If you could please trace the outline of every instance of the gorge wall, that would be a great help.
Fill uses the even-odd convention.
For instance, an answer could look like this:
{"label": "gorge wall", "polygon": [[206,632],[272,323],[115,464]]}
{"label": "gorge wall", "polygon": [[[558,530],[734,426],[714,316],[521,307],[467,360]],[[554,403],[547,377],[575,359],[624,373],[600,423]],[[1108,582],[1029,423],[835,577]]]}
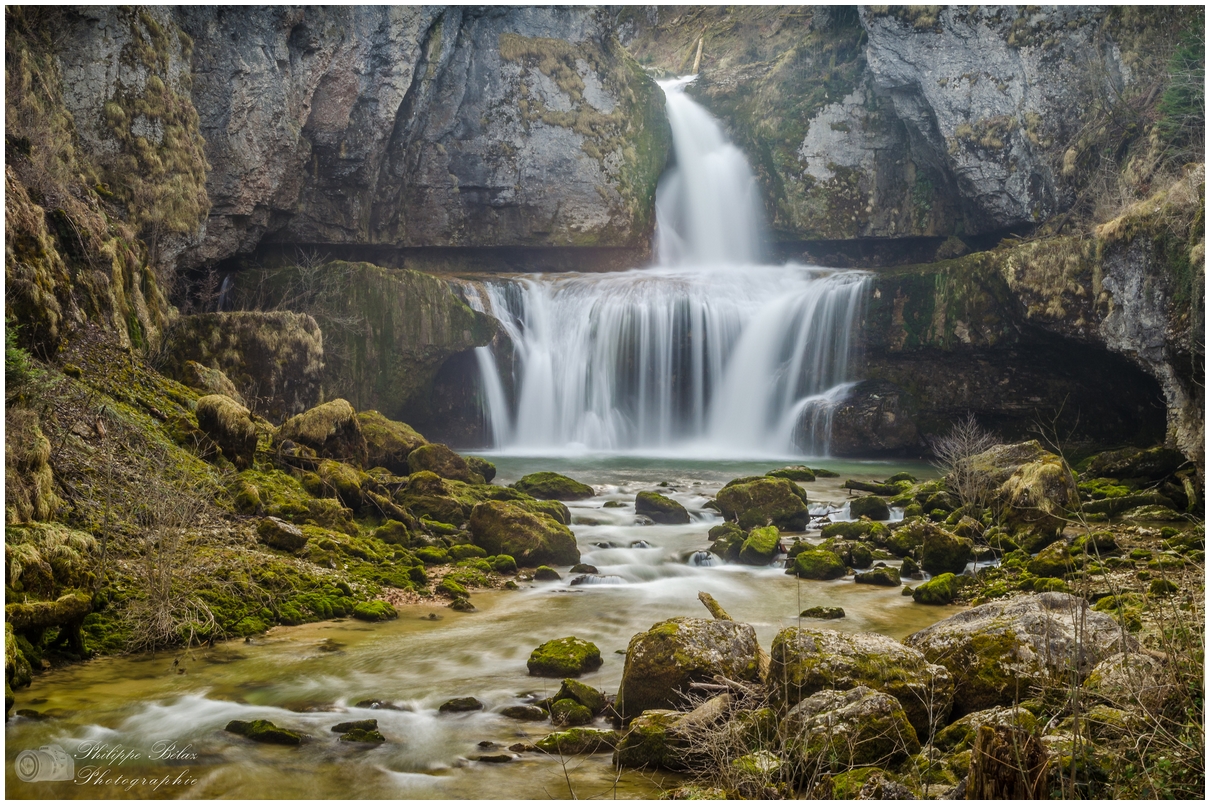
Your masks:
{"label": "gorge wall", "polygon": [[[833,265],[900,266],[878,277],[864,328],[866,374],[915,416],[921,437],[967,409],[1011,430],[1025,427],[1026,411],[1058,410],[1067,373],[1056,361],[1069,348],[1090,356],[1076,385],[1087,438],[1109,442],[1151,439],[1159,428],[1192,458],[1202,445],[1203,172],[1175,162],[1157,111],[1175,41],[1203,20],[1201,9],[963,7],[300,8],[88,7],[7,11],[6,304],[22,345],[51,360],[75,327],[99,321],[126,347],[152,353],[220,320],[189,317],[235,306],[313,314],[332,359],[301,396],[273,397],[282,412],[336,394],[441,428],[450,410],[467,434],[468,348],[490,342],[494,326],[442,286],[407,271],[593,270],[641,265],[650,257],[655,183],[672,157],[662,95],[650,75],[689,72],[701,43],[700,78],[690,92],[718,117],[754,164],[778,255]],[[325,307],[297,276],[287,294],[258,298],[213,286],[215,268],[246,293],[254,264],[293,266],[328,258],[376,263]],[[340,307],[388,287],[424,288],[420,298],[369,312]],[[971,383],[923,388],[909,376],[942,365]],[[1012,232],[1030,241],[984,252]],[[886,445],[907,450],[906,430]]]}

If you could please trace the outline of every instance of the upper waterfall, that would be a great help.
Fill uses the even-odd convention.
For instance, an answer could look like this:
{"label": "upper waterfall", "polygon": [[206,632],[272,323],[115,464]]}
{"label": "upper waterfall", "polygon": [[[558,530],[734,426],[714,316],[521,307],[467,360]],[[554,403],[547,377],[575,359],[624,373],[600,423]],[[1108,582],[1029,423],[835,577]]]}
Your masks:
{"label": "upper waterfall", "polygon": [[718,458],[827,453],[833,411],[851,386],[849,363],[852,336],[865,296],[867,273],[798,265],[772,266],[759,263],[763,229],[757,186],[743,153],[727,140],[717,121],[682,91],[689,79],[664,82],[677,164],[663,175],[657,191],[657,267],[616,273],[533,275],[463,284],[464,294],[473,307],[497,317],[508,340],[504,352],[478,348],[485,419],[497,447],[529,454],[577,450],[694,454]]}

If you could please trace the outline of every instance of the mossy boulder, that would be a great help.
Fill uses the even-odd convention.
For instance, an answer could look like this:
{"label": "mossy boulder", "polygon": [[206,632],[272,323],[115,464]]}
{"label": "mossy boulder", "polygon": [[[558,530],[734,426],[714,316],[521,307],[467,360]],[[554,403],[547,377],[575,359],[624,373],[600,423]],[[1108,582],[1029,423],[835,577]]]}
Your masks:
{"label": "mossy boulder", "polygon": [[718,493],[715,502],[726,519],[737,522],[741,528],[747,529],[773,524],[783,531],[802,531],[806,526],[808,516],[807,497],[804,491],[794,482],[781,478],[756,477],[733,480]]}
{"label": "mossy boulder", "polygon": [[574,701],[586,708],[595,716],[603,712],[607,705],[608,701],[604,693],[572,678],[565,678],[562,683],[560,688],[553,698],[554,701],[569,699]]}
{"label": "mossy boulder", "polygon": [[471,470],[483,477],[485,483],[490,483],[496,475],[497,471],[496,466],[491,462],[483,458],[475,456],[463,456],[464,459]]}
{"label": "mossy boulder", "polygon": [[530,675],[548,677],[578,677],[587,672],[594,671],[602,665],[603,661],[596,645],[573,636],[548,641],[534,650],[527,661],[527,665]]}
{"label": "mossy boulder", "polygon": [[849,503],[850,516],[854,518],[866,517],[874,521],[887,521],[890,517],[890,511],[888,505],[883,499],[874,495],[853,498]]}
{"label": "mossy boulder", "polygon": [[919,740],[899,701],[892,697],[863,685],[847,690],[822,690],[803,700],[790,710],[779,726],[783,744],[783,755],[800,777],[812,779],[821,771],[836,773],[863,766],[893,767],[920,750]]}
{"label": "mossy boulder", "polygon": [[1125,648],[1132,649],[1136,641],[1122,635],[1121,627],[1108,615],[1093,611],[1083,599],[1064,593],[1051,592],[985,604],[956,614],[906,638],[903,643],[922,652],[928,660],[946,666],[954,678],[954,714],[958,716],[1031,698],[1034,687],[1046,687],[1054,677],[1084,679],[1098,662]]}
{"label": "mossy boulder", "polygon": [[438,709],[439,713],[453,713],[474,712],[482,710],[484,706],[482,702],[474,697],[466,696],[468,697],[457,697],[447,701],[440,705]]}
{"label": "mossy boulder", "polygon": [[952,573],[942,573],[915,587],[912,591],[913,600],[918,603],[930,605],[945,605],[953,602],[959,593],[958,578]]}
{"label": "mossy boulder", "polygon": [[300,745],[303,741],[303,734],[276,725],[269,721],[259,719],[251,721],[232,720],[224,727],[225,731],[242,736],[256,742],[261,743],[295,746]]}
{"label": "mossy boulder", "polygon": [[543,514],[535,514],[516,504],[502,501],[486,501],[475,506],[471,513],[469,528],[473,541],[490,555],[506,554],[512,556],[519,567],[533,567],[544,564],[573,565],[581,560],[574,536],[568,527]]}
{"label": "mossy boulder", "polygon": [[723,538],[738,537],[742,539],[746,538],[746,532],[735,523],[725,522],[709,528],[708,535],[709,541],[713,542]]}
{"label": "mossy boulder", "polygon": [[377,719],[363,719],[359,720],[341,722],[331,727],[330,730],[335,733],[344,734],[354,730],[369,731],[373,731],[378,729],[378,724]]}
{"label": "mossy boulder", "polygon": [[1177,691],[1173,678],[1167,673],[1159,660],[1147,654],[1132,651],[1112,654],[1097,665],[1083,682],[1083,688],[1097,700],[1117,708],[1143,710],[1154,715],[1159,714]]}
{"label": "mossy boulder", "polygon": [[501,715],[515,720],[528,721],[545,721],[548,717],[548,713],[543,709],[533,705],[517,705],[505,707],[500,711]]}
{"label": "mossy boulder", "polygon": [[812,549],[798,554],[794,559],[793,574],[801,578],[817,580],[826,580],[840,578],[847,574],[847,569],[843,560],[830,550]]}
{"label": "mossy boulder", "polygon": [[1036,735],[1039,731],[1039,723],[1036,716],[1023,707],[1017,706],[1000,706],[969,713],[938,732],[934,740],[937,748],[946,753],[964,751],[972,748],[979,728],[983,726],[1003,727],[1023,730]]}
{"label": "mossy boulder", "polygon": [[217,394],[201,397],[197,403],[196,414],[199,428],[222,450],[223,455],[239,469],[246,469],[252,466],[259,436],[259,430],[253,420],[249,410],[229,397]]}
{"label": "mossy boulder", "polygon": [[428,471],[420,471],[409,476],[407,485],[395,493],[392,497],[393,502],[405,508],[417,517],[426,517],[438,522],[457,525],[466,522],[472,508],[465,502],[455,497],[451,485],[444,482],[440,476]]}
{"label": "mossy boulder", "polygon": [[816,481],[816,473],[807,467],[800,465],[795,465],[774,470],[765,474],[769,477],[782,478],[796,482],[812,482]]}
{"label": "mossy boulder", "polygon": [[619,768],[662,769],[677,771],[687,771],[684,754],[688,741],[674,730],[686,714],[668,709],[647,709],[635,718],[617,744],[613,764]]}
{"label": "mossy boulder", "polygon": [[593,720],[593,713],[587,708],[572,699],[557,699],[549,706],[553,725],[557,727],[572,727],[586,725]]}
{"label": "mossy boulder", "polygon": [[310,409],[287,420],[281,427],[275,437],[275,443],[279,445],[289,440],[315,450],[319,456],[353,464],[360,467],[367,467],[369,461],[367,444],[361,429],[360,422],[352,406],[346,400],[336,399]]}
{"label": "mossy boulder", "polygon": [[636,495],[635,506],[636,514],[650,517],[654,522],[662,524],[685,524],[691,521],[686,509],[678,502],[655,492],[643,491]]}
{"label": "mossy boulder", "polygon": [[780,533],[776,526],[768,526],[761,528],[754,528],[742,543],[738,558],[740,563],[748,565],[762,566],[771,563],[778,553],[780,548]]}
{"label": "mossy boulder", "polygon": [[368,476],[347,464],[329,459],[324,459],[317,465],[316,472],[322,485],[319,491],[321,496],[338,498],[343,504],[355,512],[360,511],[363,501],[362,484],[368,480]]}
{"label": "mossy boulder", "polygon": [[895,568],[887,567],[881,567],[862,573],[855,574],[855,582],[861,583],[892,587],[900,587],[902,583],[899,570]]}
{"label": "mossy boulder", "polygon": [[1137,479],[1145,481],[1158,481],[1170,475],[1186,463],[1186,458],[1179,450],[1161,446],[1147,449],[1127,448],[1097,454],[1080,463],[1081,477],[1106,477],[1118,479]]}
{"label": "mossy boulder", "polygon": [[352,729],[342,734],[338,740],[345,743],[375,744],[384,743],[387,739],[376,729]]}
{"label": "mossy boulder", "polygon": [[1032,535],[1033,541],[1023,546],[1032,551],[1040,550],[1055,539],[1065,524],[1068,512],[1079,503],[1079,495],[1072,472],[1060,456],[1045,450],[1037,440],[994,447],[970,459],[973,471],[982,475],[994,490],[994,505],[1005,513],[1005,523],[1014,533]]}
{"label": "mossy boulder", "polygon": [[909,720],[921,734],[928,735],[931,729],[944,723],[952,702],[953,684],[950,672],[943,666],[928,661],[922,653],[888,637],[874,633],[843,633],[830,630],[789,627],[775,635],[770,654],[769,684],[775,701],[784,707],[791,707],[816,692],[828,689],[843,690],[863,686],[889,694],[897,699],[906,712]]}
{"label": "mossy boulder", "polygon": [[960,537],[934,525],[930,524],[924,527],[924,535],[919,555],[921,569],[932,574],[943,574],[947,573],[960,574],[964,571],[973,554],[973,542],[969,539]]}
{"label": "mossy boulder", "polygon": [[205,395],[223,395],[246,407],[246,403],[234,384],[223,371],[205,366],[195,361],[185,360],[182,370],[181,381],[187,386],[201,392]]}
{"label": "mossy boulder", "polygon": [[559,581],[562,577],[555,569],[545,565],[541,565],[535,569],[533,576],[534,580],[539,581]]}
{"label": "mossy boulder", "polygon": [[632,718],[645,710],[682,707],[685,700],[681,694],[689,694],[691,683],[711,681],[716,674],[738,681],[756,681],[759,677],[757,657],[758,647],[754,630],[751,625],[730,621],[677,617],[656,624],[649,630],[635,635],[629,643],[616,708],[624,720]]}
{"label": "mossy boulder", "polygon": [[353,616],[360,620],[375,622],[396,619],[398,614],[394,607],[384,601],[376,600],[356,603],[353,608]]}
{"label": "mossy boulder", "polygon": [[276,517],[266,517],[261,520],[257,527],[257,533],[260,541],[267,546],[292,553],[300,551],[306,546],[308,538],[300,528]]}
{"label": "mossy boulder", "polygon": [[438,443],[429,443],[417,447],[408,454],[407,462],[410,474],[425,471],[431,472],[443,478],[473,484],[482,484],[486,482],[481,475],[473,471],[464,459],[446,445]]}
{"label": "mossy boulder", "polygon": [[1030,573],[1039,577],[1060,579],[1064,577],[1075,569],[1075,562],[1066,543],[1062,542],[1057,542],[1045,548],[1028,561],[1027,568]]}
{"label": "mossy boulder", "polygon": [[533,497],[543,500],[573,501],[590,498],[595,494],[592,487],[565,476],[552,472],[537,472],[525,476],[513,484],[512,487]]}
{"label": "mossy boulder", "polygon": [[815,606],[805,609],[800,613],[800,617],[813,618],[827,620],[845,618],[845,613],[844,609],[840,607],[824,606]]}
{"label": "mossy boulder", "polygon": [[379,412],[371,410],[357,413],[357,419],[367,446],[367,466],[385,468],[398,475],[409,475],[408,455],[414,450],[428,443],[426,439],[407,424],[391,420]]}
{"label": "mossy boulder", "polygon": [[938,527],[922,516],[902,521],[881,541],[881,545],[896,556],[905,557],[913,553],[918,547],[922,546],[926,535]]}
{"label": "mossy boulder", "polygon": [[588,754],[613,750],[621,738],[620,734],[611,730],[604,730],[580,727],[573,728],[549,734],[538,740],[535,744],[536,748],[549,754],[562,756]]}
{"label": "mossy boulder", "polygon": [[850,540],[868,540],[881,545],[892,533],[885,524],[866,519],[862,520],[828,523],[821,528],[821,535],[825,538],[838,538]]}

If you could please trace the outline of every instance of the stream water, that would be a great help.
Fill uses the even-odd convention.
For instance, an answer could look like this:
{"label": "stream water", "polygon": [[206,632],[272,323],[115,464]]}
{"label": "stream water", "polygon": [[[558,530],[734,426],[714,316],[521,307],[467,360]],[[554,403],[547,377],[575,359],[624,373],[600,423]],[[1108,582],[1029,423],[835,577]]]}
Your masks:
{"label": "stream water", "polygon": [[[848,631],[876,631],[899,639],[950,612],[915,604],[896,589],[855,584],[851,578],[825,582],[795,580],[778,566],[693,565],[692,554],[707,547],[706,531],[722,520],[701,505],[731,478],[773,470],[779,462],[695,461],[595,455],[561,459],[490,456],[499,465],[498,483],[508,483],[537,468],[566,472],[594,486],[597,496],[570,505],[583,562],[597,566],[605,583],[573,587],[566,567],[559,582],[523,583],[520,590],[474,593],[475,613],[458,613],[437,604],[401,608],[399,620],[373,626],[349,619],[274,629],[260,638],[182,653],[101,659],[39,675],[33,687],[18,692],[15,710],[31,709],[49,718],[12,717],[6,728],[7,788],[9,797],[558,798],[597,796],[650,797],[677,778],[612,768],[608,753],[567,760],[526,752],[506,764],[479,761],[553,730],[549,723],[518,722],[501,716],[499,709],[553,693],[559,682],[527,676],[526,661],[533,648],[549,639],[575,635],[599,645],[605,664],[582,680],[609,693],[617,692],[629,638],[660,620],[679,615],[709,617],[697,599],[698,590],[712,593],[736,619],[752,623],[764,647],[807,606],[836,605],[847,611],[842,620],[803,622]],[[12,765],[18,752],[52,744],[75,756],[75,782],[21,782]],[[637,525],[633,505],[635,492],[654,488],[685,504],[694,520],[685,526]],[[255,744],[222,731],[227,721],[262,718],[314,737],[300,748]],[[339,743],[329,728],[340,721],[376,717],[388,743],[372,748]],[[933,474],[926,464],[822,461],[845,477],[877,479],[905,468],[923,478]],[[840,478],[804,484],[815,512],[832,503],[834,520],[845,517]],[[486,705],[482,712],[457,715],[438,714],[439,704],[456,696],[475,696]],[[354,706],[365,699],[380,699],[402,709],[371,709]],[[123,785],[120,777],[170,782]],[[117,752],[140,753],[119,763]]]}

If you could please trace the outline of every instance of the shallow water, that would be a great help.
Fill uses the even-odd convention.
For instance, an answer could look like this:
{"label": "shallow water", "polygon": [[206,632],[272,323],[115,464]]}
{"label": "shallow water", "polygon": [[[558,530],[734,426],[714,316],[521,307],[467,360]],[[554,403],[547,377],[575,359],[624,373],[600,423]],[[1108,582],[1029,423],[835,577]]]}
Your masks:
{"label": "shallow water", "polygon": [[[555,692],[559,681],[528,677],[525,662],[533,648],[547,640],[574,634],[600,646],[605,665],[582,680],[613,694],[618,688],[629,638],[660,620],[679,615],[708,617],[696,594],[709,591],[734,617],[752,624],[763,646],[808,605],[839,605],[847,618],[813,625],[848,631],[876,631],[899,639],[953,611],[917,605],[894,589],[854,584],[851,578],[827,582],[795,580],[778,567],[693,566],[690,557],[707,547],[706,531],[721,520],[701,505],[732,477],[768,472],[778,462],[695,462],[616,456],[545,459],[494,455],[502,484],[540,468],[564,472],[597,488],[596,498],[570,504],[583,562],[595,565],[612,583],[572,586],[566,567],[560,582],[523,583],[521,590],[474,593],[474,613],[457,613],[438,605],[401,608],[398,621],[373,626],[350,620],[277,628],[260,638],[191,652],[99,660],[40,675],[32,688],[18,692],[15,709],[30,708],[54,717],[41,721],[16,716],[6,725],[9,797],[97,797],[487,798],[652,797],[658,795],[662,775],[612,769],[608,753],[562,761],[531,752],[503,765],[475,760],[550,732],[550,724],[513,721],[498,715],[501,708]],[[905,467],[923,478],[936,474],[922,464],[808,460],[840,471],[842,477],[803,484],[817,512],[826,504],[843,513],[843,478],[881,479]],[[54,744],[77,756],[75,781],[24,783],[15,774],[13,762],[20,751]],[[636,525],[633,496],[642,489],[656,489],[686,504],[694,519],[686,526]],[[261,718],[310,734],[315,740],[298,748],[255,744],[222,731],[227,721]],[[332,724],[375,717],[388,743],[372,748],[337,743]],[[469,694],[483,701],[485,711],[459,715],[438,715],[441,702]],[[393,702],[400,710],[358,708],[352,704],[370,698]],[[127,785],[120,776],[157,781]],[[622,508],[604,508],[610,500],[624,502]],[[89,749],[109,757],[88,760]],[[140,754],[120,761],[122,751]]]}

